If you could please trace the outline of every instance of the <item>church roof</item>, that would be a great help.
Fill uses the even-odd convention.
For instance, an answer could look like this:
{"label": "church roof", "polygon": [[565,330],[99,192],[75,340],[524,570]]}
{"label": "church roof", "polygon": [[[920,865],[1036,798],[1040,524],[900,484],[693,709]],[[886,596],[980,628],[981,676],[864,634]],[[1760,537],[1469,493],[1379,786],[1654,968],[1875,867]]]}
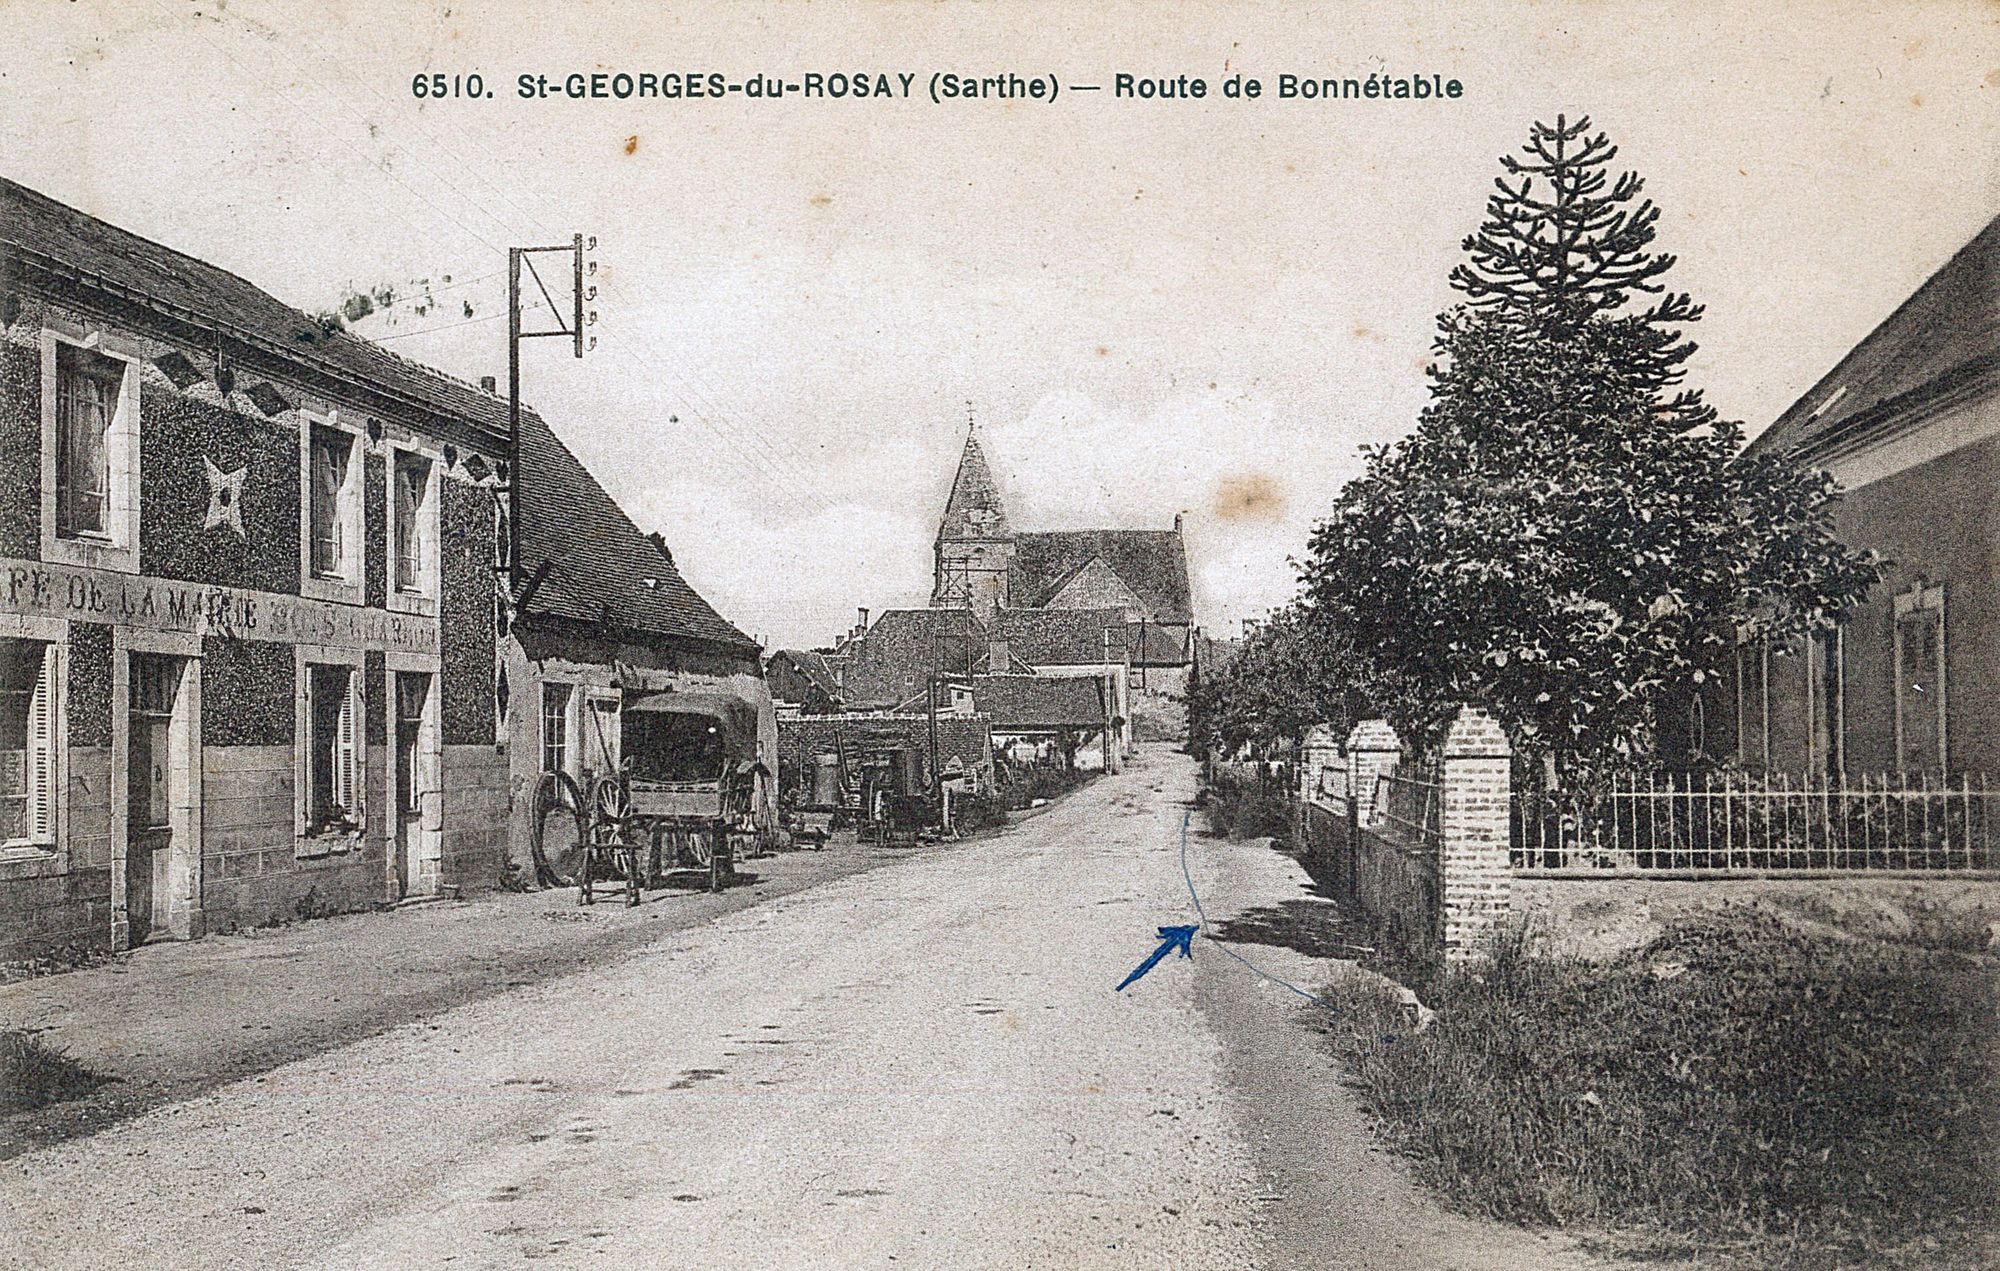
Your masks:
{"label": "church roof", "polygon": [[967,436],[938,533],[938,538],[1004,538],[1011,532],[999,490],[977,438],[977,430],[970,430]]}
{"label": "church roof", "polygon": [[1977,379],[1993,379],[2000,366],[2000,218],[1993,219],[1750,445],[1749,453],[1792,452],[1808,456],[1873,430],[1937,393],[1950,392]]}
{"label": "church roof", "polygon": [[1151,608],[1153,621],[1182,624],[1192,622],[1191,590],[1184,541],[1178,530],[1082,530],[1074,531],[1025,532],[1015,536],[1008,591],[1017,606],[1038,607],[1046,605],[1074,575],[1088,566],[1093,559],[1100,559]]}

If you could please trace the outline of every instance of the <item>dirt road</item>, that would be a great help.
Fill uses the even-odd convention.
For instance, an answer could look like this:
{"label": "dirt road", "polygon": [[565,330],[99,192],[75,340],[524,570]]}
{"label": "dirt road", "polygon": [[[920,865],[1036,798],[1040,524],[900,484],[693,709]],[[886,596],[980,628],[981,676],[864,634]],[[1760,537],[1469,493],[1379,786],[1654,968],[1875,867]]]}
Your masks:
{"label": "dirt road", "polygon": [[[519,988],[235,1082],[76,1141],[29,1152],[0,1166],[0,1265],[30,1267],[495,1267],[538,1264],[680,1268],[1455,1266],[1489,1234],[1515,1256],[1491,1265],[1538,1266],[1546,1245],[1437,1216],[1364,1141],[1348,1098],[1315,1059],[1285,1005],[1198,940],[1194,963],[1172,958],[1123,994],[1110,990],[1157,943],[1156,926],[1194,920],[1178,848],[1193,766],[1161,751],[1000,836],[827,884],[664,937],[589,973]],[[1210,844],[1193,865],[1217,922],[1298,882],[1246,848]],[[1349,1118],[1336,1164],[1274,1139],[1325,1133],[1290,1102],[1300,1088]],[[1351,1212],[1315,1229],[1295,1200],[1317,1186]],[[1276,1063],[1288,1071],[1247,1079],[1244,1067]],[[1272,948],[1296,974],[1306,953]]]}

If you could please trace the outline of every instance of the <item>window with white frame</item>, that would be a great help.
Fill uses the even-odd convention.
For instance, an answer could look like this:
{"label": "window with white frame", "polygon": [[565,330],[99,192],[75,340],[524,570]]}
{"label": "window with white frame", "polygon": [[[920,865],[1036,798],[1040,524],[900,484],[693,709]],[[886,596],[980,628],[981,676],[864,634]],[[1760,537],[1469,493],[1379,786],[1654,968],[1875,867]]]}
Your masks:
{"label": "window with white frame", "polygon": [[362,827],[363,741],[363,705],[360,669],[349,664],[306,664],[305,739],[306,796],[304,804],[305,832],[309,835],[335,835],[355,832]]}
{"label": "window with white frame", "polygon": [[53,849],[56,843],[57,781],[57,646],[51,642],[0,638],[0,847]]}
{"label": "window with white frame", "polygon": [[436,465],[426,454],[400,448],[393,451],[389,488],[389,518],[391,526],[391,575],[396,593],[407,596],[435,597],[438,553]]}
{"label": "window with white frame", "polygon": [[563,773],[568,771],[569,749],[569,714],[572,689],[569,684],[544,683],[542,694],[542,771]]}
{"label": "window with white frame", "polygon": [[360,436],[330,422],[310,421],[306,426],[306,530],[308,575],[313,579],[352,584],[360,583],[363,531],[361,453]]}
{"label": "window with white frame", "polygon": [[1918,587],[1895,597],[1893,643],[1896,734],[1898,765],[1904,771],[1948,770],[1944,627],[1944,588],[1940,586]]}
{"label": "window with white frame", "polygon": [[134,359],[108,350],[101,335],[73,338],[46,330],[43,335],[43,537],[46,557],[67,563],[127,570],[137,568],[137,536],[140,376]]}

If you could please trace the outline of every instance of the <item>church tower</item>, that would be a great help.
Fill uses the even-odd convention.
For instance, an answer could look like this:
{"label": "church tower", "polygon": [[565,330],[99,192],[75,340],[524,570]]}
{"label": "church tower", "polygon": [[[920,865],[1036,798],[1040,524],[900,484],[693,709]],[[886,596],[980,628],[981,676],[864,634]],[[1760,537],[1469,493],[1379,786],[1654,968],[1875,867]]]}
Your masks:
{"label": "church tower", "polygon": [[935,543],[933,607],[970,607],[983,622],[991,620],[996,610],[1008,604],[1007,580],[1014,549],[1013,533],[996,484],[979,443],[976,423],[970,427]]}

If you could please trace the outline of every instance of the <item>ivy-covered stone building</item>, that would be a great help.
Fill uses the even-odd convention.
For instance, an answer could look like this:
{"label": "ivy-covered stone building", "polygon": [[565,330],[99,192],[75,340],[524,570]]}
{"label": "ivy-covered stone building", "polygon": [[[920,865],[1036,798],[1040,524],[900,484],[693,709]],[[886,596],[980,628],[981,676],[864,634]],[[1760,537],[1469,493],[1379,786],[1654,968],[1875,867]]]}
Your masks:
{"label": "ivy-covered stone building", "polygon": [[227,272],[0,179],[0,959],[70,948],[117,948],[490,884],[499,875],[509,780],[496,714],[502,616],[496,579],[507,512],[507,410],[503,400],[319,323]]}

